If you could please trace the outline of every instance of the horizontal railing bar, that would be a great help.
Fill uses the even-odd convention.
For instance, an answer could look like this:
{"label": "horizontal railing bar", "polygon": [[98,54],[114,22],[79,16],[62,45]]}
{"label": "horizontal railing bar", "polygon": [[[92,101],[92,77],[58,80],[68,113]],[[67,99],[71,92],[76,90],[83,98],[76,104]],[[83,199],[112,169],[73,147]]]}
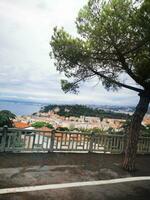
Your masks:
{"label": "horizontal railing bar", "polygon": [[[49,130],[51,131],[40,130],[38,129],[34,129],[32,130],[28,129],[12,128],[8,128],[8,131],[16,131],[31,132],[40,132],[47,133],[52,132],[52,130],[56,131],[54,132],[56,133],[71,134],[76,134],[87,135],[91,135],[92,133],[85,132],[81,132],[67,131],[58,131],[54,129]],[[122,137],[126,136],[125,134],[121,135],[113,134],[104,133],[106,134],[102,133],[94,133],[93,131],[93,135],[96,136],[107,136],[118,137]],[[150,138],[149,136],[141,136],[138,138]],[[4,129],[2,128],[0,128],[0,131]]]}
{"label": "horizontal railing bar", "polygon": [[[111,134],[107,132],[101,133],[88,132],[68,131],[60,131],[53,129],[46,131],[41,130],[37,129],[30,130],[30,129],[6,128],[0,128],[1,133],[0,134],[1,139],[0,150],[2,152],[8,151],[15,152],[47,152],[45,151],[55,152],[59,151],[60,152],[91,152],[116,153],[120,153],[124,152],[125,144],[128,136],[124,134],[120,135],[115,134]],[[150,137],[146,136],[140,136],[138,144],[138,153],[150,153]]]}
{"label": "horizontal railing bar", "polygon": [[91,135],[91,133],[83,132],[77,132],[71,131],[73,132],[69,131],[57,131],[57,129],[55,133],[69,134],[76,134],[87,135]]}
{"label": "horizontal railing bar", "polygon": [[142,136],[141,136],[137,139],[150,139],[150,135],[149,137],[147,136],[148,137]]}
{"label": "horizontal railing bar", "polygon": [[16,131],[29,132],[37,132],[50,133],[52,131],[46,131],[35,129],[31,130],[33,129],[29,130],[31,129],[18,129],[12,128],[8,128],[8,131],[14,131],[12,132]]}

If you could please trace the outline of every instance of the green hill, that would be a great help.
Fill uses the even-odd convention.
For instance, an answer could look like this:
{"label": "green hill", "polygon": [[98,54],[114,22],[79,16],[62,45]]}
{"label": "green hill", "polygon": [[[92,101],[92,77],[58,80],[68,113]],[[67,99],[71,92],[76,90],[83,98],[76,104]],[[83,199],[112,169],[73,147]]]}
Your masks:
{"label": "green hill", "polygon": [[68,117],[73,116],[75,117],[86,116],[96,117],[105,118],[124,119],[125,119],[129,117],[129,115],[122,113],[118,113],[109,111],[105,111],[101,109],[96,108],[92,108],[84,105],[50,105],[43,107],[40,111],[40,112],[44,112],[53,111],[57,113],[58,115]]}

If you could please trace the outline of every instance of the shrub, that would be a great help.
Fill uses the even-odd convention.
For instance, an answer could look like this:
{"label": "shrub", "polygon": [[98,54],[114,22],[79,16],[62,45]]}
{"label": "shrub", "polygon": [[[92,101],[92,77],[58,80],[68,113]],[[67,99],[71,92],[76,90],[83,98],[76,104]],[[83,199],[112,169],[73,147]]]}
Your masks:
{"label": "shrub", "polygon": [[45,126],[46,124],[46,122],[40,121],[34,123],[33,122],[32,127],[38,128],[41,128]]}
{"label": "shrub", "polygon": [[69,131],[69,128],[65,127],[59,127],[55,130],[62,131]]}
{"label": "shrub", "polygon": [[46,123],[45,127],[52,129],[54,128],[52,124],[48,123]]}

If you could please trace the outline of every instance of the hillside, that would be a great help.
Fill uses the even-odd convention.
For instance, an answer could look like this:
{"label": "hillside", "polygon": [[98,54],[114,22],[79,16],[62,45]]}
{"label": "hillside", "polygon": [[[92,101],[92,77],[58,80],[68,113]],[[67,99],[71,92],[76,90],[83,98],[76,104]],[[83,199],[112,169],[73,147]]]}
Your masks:
{"label": "hillside", "polygon": [[73,116],[75,117],[86,116],[96,117],[105,118],[124,119],[125,119],[129,117],[129,115],[122,113],[117,113],[110,111],[105,111],[101,109],[97,108],[94,108],[88,107],[84,105],[47,105],[49,106],[45,106],[39,111],[42,112],[46,112],[53,111],[59,115],[62,116],[68,117]]}

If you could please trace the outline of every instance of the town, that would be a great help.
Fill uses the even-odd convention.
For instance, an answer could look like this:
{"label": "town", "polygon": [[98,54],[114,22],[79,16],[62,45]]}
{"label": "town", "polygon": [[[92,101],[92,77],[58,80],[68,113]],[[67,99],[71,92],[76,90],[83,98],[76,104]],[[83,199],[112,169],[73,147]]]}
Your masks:
{"label": "town", "polygon": [[[55,107],[54,109],[47,112],[38,112],[31,115],[23,116],[18,116],[13,120],[15,128],[21,128],[34,129],[34,124],[38,122],[43,122],[47,123],[52,125],[52,127],[56,129],[60,128],[66,128],[69,130],[80,130],[84,131],[91,130],[96,128],[102,131],[103,132],[112,129],[117,132],[118,131],[122,130],[123,125],[126,121],[126,119],[123,119],[105,118],[90,116],[78,116],[80,117],[71,116],[65,117],[67,116],[61,116],[57,113],[60,111],[59,107]],[[150,116],[146,115],[142,123],[145,127],[146,126],[150,124]],[[43,123],[43,127],[38,127],[44,130],[48,130],[51,128],[46,127]]]}
{"label": "town", "polygon": [[150,198],[150,0],[28,0],[0,0],[0,21],[1,25],[0,34],[0,200],[103,200],[145,200]]}

